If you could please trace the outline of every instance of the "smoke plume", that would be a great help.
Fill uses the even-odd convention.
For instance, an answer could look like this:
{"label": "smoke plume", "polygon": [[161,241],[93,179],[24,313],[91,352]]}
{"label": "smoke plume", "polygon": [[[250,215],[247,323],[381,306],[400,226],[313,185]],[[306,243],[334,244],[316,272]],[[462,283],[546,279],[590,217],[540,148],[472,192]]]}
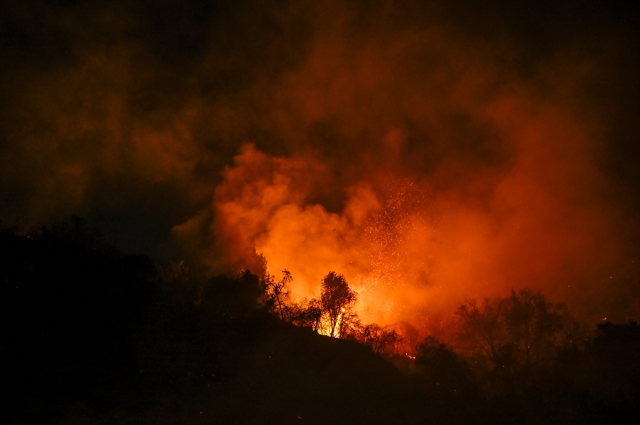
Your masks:
{"label": "smoke plume", "polygon": [[5,6],[1,69],[4,104],[0,109],[2,218],[25,216],[33,222],[48,222],[73,213],[87,216],[126,248],[170,259],[185,255],[216,273],[257,267],[256,252],[265,255],[270,274],[292,271],[294,298],[318,296],[321,277],[331,270],[344,274],[359,294],[359,312],[364,321],[421,323],[446,316],[467,298],[503,296],[512,289],[533,288],[569,305],[580,317],[623,319],[640,313],[638,256],[639,158],[635,118],[640,107],[638,36],[629,10],[594,2],[589,9],[569,2],[545,2],[535,9],[499,1],[480,6],[473,2],[270,2],[197,2],[53,4],[17,2]]}

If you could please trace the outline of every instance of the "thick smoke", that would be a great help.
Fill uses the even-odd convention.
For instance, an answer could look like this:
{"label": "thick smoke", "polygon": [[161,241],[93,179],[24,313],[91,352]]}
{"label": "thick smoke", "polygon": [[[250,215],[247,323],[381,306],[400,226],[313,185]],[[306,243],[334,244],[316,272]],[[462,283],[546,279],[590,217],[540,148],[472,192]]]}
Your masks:
{"label": "thick smoke", "polygon": [[638,35],[627,11],[599,5],[578,10],[569,3],[547,3],[532,11],[500,1],[480,7],[474,2],[375,2],[233,2],[72,4],[64,6],[21,2],[7,8],[3,48],[3,82],[1,178],[3,220],[23,214],[36,223],[76,213],[88,216],[126,247],[170,258],[183,254],[217,272],[256,267],[255,252],[265,254],[271,274],[286,268],[294,274],[294,297],[317,296],[320,280],[330,269],[344,274],[360,293],[362,318],[386,324],[409,320],[415,323],[449,314],[464,299],[505,295],[511,289],[531,287],[566,303],[583,318],[624,318],[638,313],[638,145],[633,123],[638,109]]}

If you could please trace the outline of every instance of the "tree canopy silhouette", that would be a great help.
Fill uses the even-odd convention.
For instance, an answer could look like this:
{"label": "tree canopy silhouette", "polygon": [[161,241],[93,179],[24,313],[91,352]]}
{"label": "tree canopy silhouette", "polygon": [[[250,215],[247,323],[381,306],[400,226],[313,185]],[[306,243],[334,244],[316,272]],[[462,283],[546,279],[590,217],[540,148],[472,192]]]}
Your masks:
{"label": "tree canopy silhouette", "polygon": [[458,390],[471,387],[471,379],[472,375],[471,371],[460,359],[452,349],[434,337],[426,337],[421,343],[416,346],[416,352],[415,363],[421,376],[425,378],[428,383],[437,385],[445,389],[454,389]]}
{"label": "tree canopy silhouette", "polygon": [[321,283],[321,303],[323,312],[327,315],[328,321],[328,335],[333,337],[338,329],[340,320],[345,313],[349,314],[353,309],[357,300],[357,293],[351,289],[343,275],[330,271],[323,279]]}
{"label": "tree canopy silhouette", "polygon": [[516,292],[512,290],[511,296],[501,299],[491,300],[487,299],[479,306],[476,301],[470,301],[459,307],[456,313],[459,320],[457,339],[459,346],[469,351],[474,355],[484,357],[494,367],[509,370],[528,368],[534,363],[541,365],[555,354],[557,344],[563,345],[561,340],[566,333],[561,331],[571,323],[571,318],[566,314],[562,305],[550,301],[539,292],[535,293],[527,289]]}

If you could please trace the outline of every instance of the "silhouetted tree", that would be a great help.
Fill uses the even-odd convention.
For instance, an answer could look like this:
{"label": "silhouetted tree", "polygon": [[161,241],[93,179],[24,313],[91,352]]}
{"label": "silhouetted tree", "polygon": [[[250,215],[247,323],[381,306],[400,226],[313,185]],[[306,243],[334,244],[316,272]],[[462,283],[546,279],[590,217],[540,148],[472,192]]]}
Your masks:
{"label": "silhouetted tree", "polygon": [[485,299],[481,307],[478,306],[476,301],[472,300],[460,306],[456,313],[460,319],[460,324],[457,336],[457,340],[460,346],[474,353],[481,353],[489,359],[496,359],[497,355],[497,350],[503,337],[503,332],[500,315],[501,305],[498,300],[492,301]]}
{"label": "silhouetted tree", "polygon": [[567,312],[566,311],[562,313],[562,319],[563,325],[559,333],[558,341],[557,339],[558,350],[583,350],[588,342],[591,340],[592,329],[586,324],[578,321]]}
{"label": "silhouetted tree", "polygon": [[471,378],[471,371],[458,357],[455,352],[437,339],[433,337],[426,337],[416,348],[416,356],[415,363],[420,374],[429,382],[439,386],[444,389],[454,389],[458,390],[466,388],[470,386]]}
{"label": "silhouetted tree", "polygon": [[540,292],[534,293],[530,290],[525,289],[517,293],[512,290],[511,296],[502,301],[502,314],[506,328],[508,337],[507,343],[513,344],[517,356],[516,361],[528,368],[532,361],[538,361],[553,356],[555,344],[558,338],[558,334],[563,325],[562,305],[550,302]]}
{"label": "silhouetted tree", "polygon": [[479,307],[475,301],[470,301],[459,307],[456,313],[459,319],[459,327],[457,335],[457,341],[460,347],[469,350],[472,354],[486,358],[493,367],[498,368],[504,373],[509,373],[518,368],[528,368],[534,363],[541,365],[554,356],[557,344],[562,338],[562,332],[566,324],[572,323],[561,305],[551,302],[539,292],[535,293],[526,289],[518,292],[512,291],[511,296],[503,299],[487,300]]}
{"label": "silhouetted tree", "polygon": [[340,316],[336,334],[341,339],[357,339],[358,333],[362,326],[358,315],[352,307],[350,308],[344,308]]}
{"label": "silhouetted tree", "polygon": [[201,304],[213,313],[234,318],[249,315],[255,312],[262,304],[261,299],[263,295],[263,290],[258,276],[252,274],[249,270],[245,270],[238,277],[234,278],[223,275],[217,276],[208,280],[202,287],[200,291],[199,297],[195,300],[196,304]]}
{"label": "silhouetted tree", "polygon": [[603,398],[616,398],[618,403],[624,399],[635,402],[640,414],[640,374],[640,328],[635,321],[631,320],[625,324],[615,324],[608,322],[599,324],[596,331],[596,335],[592,345],[588,347],[585,354],[587,359],[590,363],[589,368],[589,374],[584,373],[589,385],[595,393],[606,394]]}
{"label": "silhouetted tree", "polygon": [[331,337],[335,336],[336,331],[339,331],[339,322],[343,314],[351,315],[357,299],[357,293],[350,288],[343,275],[330,271],[321,282],[321,302],[323,313],[328,317],[328,333]]}
{"label": "silhouetted tree", "polygon": [[375,323],[360,327],[359,332],[358,339],[366,345],[369,346],[374,353],[382,353],[388,351],[396,351],[396,345],[403,342],[404,340],[401,335],[397,333],[394,329],[389,329],[381,327]]}
{"label": "silhouetted tree", "polygon": [[286,270],[282,271],[283,276],[279,281],[275,281],[274,276],[268,274],[260,280],[264,292],[265,304],[268,309],[277,313],[281,320],[289,322],[292,320],[292,316],[296,314],[297,306],[290,301],[290,290],[289,285],[293,280],[291,273]]}
{"label": "silhouetted tree", "polygon": [[291,323],[301,327],[309,327],[316,333],[319,329],[321,324],[322,314],[322,306],[320,301],[316,299],[307,300],[305,299],[298,303],[292,303],[289,308],[290,312]]}

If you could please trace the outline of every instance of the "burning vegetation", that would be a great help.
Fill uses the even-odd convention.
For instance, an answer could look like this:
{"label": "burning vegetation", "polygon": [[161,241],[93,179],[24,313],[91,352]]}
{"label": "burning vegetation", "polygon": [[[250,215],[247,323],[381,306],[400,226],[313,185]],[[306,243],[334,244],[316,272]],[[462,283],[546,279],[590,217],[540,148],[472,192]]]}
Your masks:
{"label": "burning vegetation", "polygon": [[376,324],[362,325],[355,310],[357,299],[357,293],[350,288],[343,275],[331,271],[322,279],[320,299],[303,299],[299,304],[290,299],[290,284],[294,279],[285,269],[282,279],[276,282],[273,276],[267,274],[260,282],[264,292],[264,303],[266,308],[279,316],[281,320],[302,327],[307,327],[317,333],[331,337],[345,339],[352,339],[362,342],[371,347],[376,354],[385,351],[395,352],[395,345],[403,340],[395,330],[382,328]]}
{"label": "burning vegetation", "polygon": [[[545,366],[552,363],[558,352],[582,348],[590,339],[588,330],[568,313],[564,305],[552,302],[540,293],[526,289],[516,292],[511,290],[511,296],[504,298],[486,299],[480,304],[475,300],[468,301],[458,307],[454,317],[447,325],[448,334],[442,334],[455,349],[486,370],[500,370],[504,373],[513,373],[514,369],[530,369],[532,365]],[[281,280],[276,281],[274,276],[267,274],[260,278],[263,304],[267,310],[276,315],[283,321],[334,338],[355,340],[369,346],[375,354],[402,355],[415,359],[416,348],[419,331],[406,322],[382,327],[375,323],[363,324],[356,312],[357,293],[350,288],[344,276],[331,271],[322,279],[320,298],[295,302],[290,298],[290,286],[294,279],[286,269]],[[423,344],[441,343],[432,335],[428,335]]]}

